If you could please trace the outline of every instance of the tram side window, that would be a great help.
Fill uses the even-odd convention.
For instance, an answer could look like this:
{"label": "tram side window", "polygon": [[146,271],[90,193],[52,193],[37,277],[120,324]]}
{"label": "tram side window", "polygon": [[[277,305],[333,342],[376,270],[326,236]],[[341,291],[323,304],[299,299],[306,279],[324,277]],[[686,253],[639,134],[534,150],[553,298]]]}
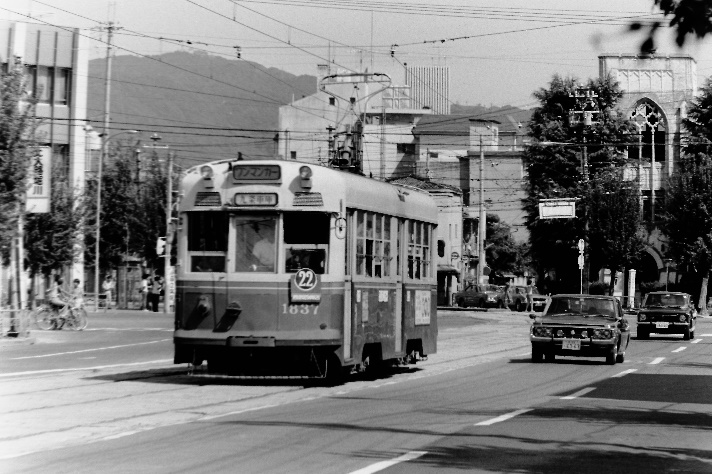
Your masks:
{"label": "tram side window", "polygon": [[433,226],[421,222],[409,221],[407,225],[408,255],[408,278],[419,280],[430,276],[430,234]]}
{"label": "tram side window", "polygon": [[356,248],[356,274],[377,278],[383,278],[391,276],[392,262],[393,258],[392,253],[394,233],[392,231],[392,218],[383,214],[364,211],[357,211]]}
{"label": "tram side window", "polygon": [[301,212],[284,213],[284,264],[286,273],[294,273],[303,268],[309,268],[318,274],[327,273],[328,254],[330,230],[330,215],[323,213]]}
{"label": "tram side window", "polygon": [[240,215],[235,217],[236,252],[235,259],[235,272],[275,272],[277,247],[275,238],[277,226],[277,217],[273,215]]}
{"label": "tram side window", "polygon": [[225,272],[225,265],[227,248],[228,228],[228,214],[221,212],[193,212],[188,214],[188,239],[187,243],[190,261],[190,272]]}

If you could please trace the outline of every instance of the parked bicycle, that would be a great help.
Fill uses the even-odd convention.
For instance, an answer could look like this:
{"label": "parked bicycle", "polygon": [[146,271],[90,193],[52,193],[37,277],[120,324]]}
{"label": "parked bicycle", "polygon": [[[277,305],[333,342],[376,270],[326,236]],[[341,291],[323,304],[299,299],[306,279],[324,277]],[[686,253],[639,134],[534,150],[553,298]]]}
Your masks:
{"label": "parked bicycle", "polygon": [[86,328],[88,324],[88,318],[82,302],[77,299],[71,299],[65,306],[59,309],[51,304],[42,304],[33,311],[33,319],[35,324],[39,329],[46,330],[59,330],[65,328],[73,330],[82,330]]}

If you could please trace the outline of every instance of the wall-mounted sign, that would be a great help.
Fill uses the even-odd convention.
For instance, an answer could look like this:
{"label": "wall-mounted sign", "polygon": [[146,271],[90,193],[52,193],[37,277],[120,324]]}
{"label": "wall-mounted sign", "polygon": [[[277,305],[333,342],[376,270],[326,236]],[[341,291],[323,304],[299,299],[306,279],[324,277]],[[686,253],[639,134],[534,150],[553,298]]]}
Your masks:
{"label": "wall-mounted sign", "polygon": [[451,259],[455,260],[459,258],[460,256],[458,252],[452,252],[451,255]]}
{"label": "wall-mounted sign", "polygon": [[27,202],[26,209],[27,213],[50,213],[51,181],[51,151],[49,147],[38,147],[33,149],[38,151],[31,158],[28,174]]}

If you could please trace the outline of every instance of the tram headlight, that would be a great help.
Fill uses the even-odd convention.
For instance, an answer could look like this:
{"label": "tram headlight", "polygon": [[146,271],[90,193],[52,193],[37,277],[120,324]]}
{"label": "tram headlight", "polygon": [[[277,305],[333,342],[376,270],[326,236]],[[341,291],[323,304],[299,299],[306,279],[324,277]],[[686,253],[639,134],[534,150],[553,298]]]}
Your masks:
{"label": "tram headlight", "polygon": [[309,166],[302,166],[299,170],[300,177],[301,181],[301,187],[309,190],[312,186],[311,178],[313,173]]}
{"label": "tram headlight", "polygon": [[205,182],[206,187],[212,187],[212,180],[214,172],[212,167],[208,165],[205,165],[200,168],[200,173],[202,177]]}

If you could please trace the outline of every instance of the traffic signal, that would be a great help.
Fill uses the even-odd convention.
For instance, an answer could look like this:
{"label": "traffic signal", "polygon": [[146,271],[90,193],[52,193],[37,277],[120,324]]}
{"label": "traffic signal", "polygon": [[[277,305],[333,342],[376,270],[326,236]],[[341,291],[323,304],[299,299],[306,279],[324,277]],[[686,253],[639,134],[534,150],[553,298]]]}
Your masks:
{"label": "traffic signal", "polygon": [[158,237],[156,247],[156,252],[157,256],[163,256],[165,252],[166,241],[166,237]]}

